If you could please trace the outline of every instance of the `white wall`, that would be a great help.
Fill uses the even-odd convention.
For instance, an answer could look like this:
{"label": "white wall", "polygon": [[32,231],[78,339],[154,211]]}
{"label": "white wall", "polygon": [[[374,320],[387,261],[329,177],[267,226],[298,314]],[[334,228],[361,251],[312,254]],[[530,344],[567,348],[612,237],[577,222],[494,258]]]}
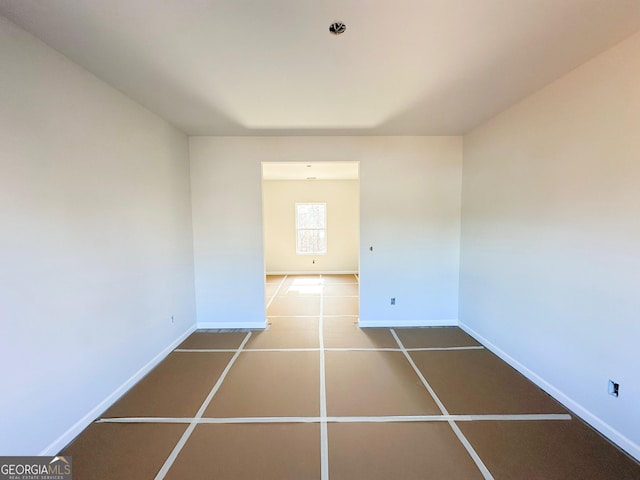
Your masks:
{"label": "white wall", "polygon": [[[464,138],[463,210],[460,321],[569,406],[640,459],[640,292],[640,57],[640,35],[635,35],[476,129]],[[620,398],[607,395],[608,379],[620,382]]]}
{"label": "white wall", "polygon": [[[359,256],[359,180],[264,180],[263,185],[263,208],[265,261],[267,273],[357,273]],[[327,253],[322,255],[296,255],[296,231],[295,204],[299,202],[325,203],[327,215]]]}
{"label": "white wall", "polygon": [[[198,324],[202,326],[264,326],[264,264],[261,200],[261,162],[360,161],[360,225],[361,323],[370,325],[451,324],[457,323],[462,142],[460,137],[190,137],[197,312]],[[397,297],[397,306],[389,306],[390,297]]]}
{"label": "white wall", "polygon": [[3,392],[0,398],[0,455],[54,454],[115,398],[111,395],[195,324],[188,149],[186,136],[0,16],[0,226],[0,366]]}

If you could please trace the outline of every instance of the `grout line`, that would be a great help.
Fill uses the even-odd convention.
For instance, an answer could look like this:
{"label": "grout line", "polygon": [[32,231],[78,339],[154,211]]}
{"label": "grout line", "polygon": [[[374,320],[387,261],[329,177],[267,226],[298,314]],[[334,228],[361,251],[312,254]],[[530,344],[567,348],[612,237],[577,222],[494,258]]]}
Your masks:
{"label": "grout line", "polygon": [[99,419],[94,423],[157,423],[188,424],[192,423],[203,424],[261,424],[284,423],[390,423],[401,422],[405,423],[424,422],[455,422],[494,421],[565,421],[573,419],[570,414],[486,414],[472,415],[426,415],[404,416],[364,416],[290,417],[202,417],[198,418],[180,417],[128,417],[106,418]]}
{"label": "grout line", "polygon": [[449,414],[444,405],[437,396],[435,392],[426,380],[409,355],[407,351],[399,338],[396,333],[394,329],[389,329],[392,335],[398,344],[398,345],[408,361],[420,379],[423,384],[430,394],[440,410],[444,415],[449,415]]}
{"label": "grout line", "polygon": [[248,348],[243,351],[243,353],[262,352],[305,352],[320,351],[320,348],[289,348],[291,349],[285,348],[271,348],[273,349],[265,348]]}
{"label": "grout line", "polygon": [[[356,282],[344,282],[342,283],[334,283],[322,284],[326,287],[341,287],[351,285],[358,285],[358,283]],[[318,295],[318,293],[311,292],[307,292],[301,293],[302,292],[297,292],[298,295],[303,296],[311,296]],[[311,284],[309,285],[305,285],[302,287],[316,287],[320,285]],[[289,294],[287,293],[283,293],[285,294],[281,294],[278,296],[286,296]],[[294,292],[296,292],[295,289]]]}
{"label": "grout line", "polygon": [[482,350],[486,348],[483,346],[460,346],[456,347],[428,347],[408,348],[404,349],[409,352],[416,351],[416,352],[421,351],[444,351],[475,350]]}
{"label": "grout line", "polygon": [[[486,480],[494,480],[494,478],[486,466],[482,461],[477,453],[457,425],[453,420],[449,420],[449,424],[452,429],[475,463]],[[442,414],[449,415],[449,414],[445,407],[416,365],[397,335],[393,327],[390,331],[401,349],[404,355],[419,378],[424,386],[430,394],[435,402],[438,406]]]}
{"label": "grout line", "polygon": [[[319,348],[312,347],[310,348],[245,348],[242,353],[259,352],[298,352],[315,351],[319,351]],[[177,352],[205,352],[214,353],[227,352],[227,353],[236,351],[235,349],[231,350],[232,349],[181,349],[179,350],[174,350]]]}
{"label": "grout line", "polygon": [[[316,348],[312,347],[308,348],[249,348],[244,348],[243,353],[258,352],[291,352],[320,351],[322,348],[325,351],[357,351],[402,352],[402,348],[384,347],[326,347]],[[448,351],[471,350],[481,350],[486,348],[482,346],[461,346],[459,347],[435,347],[413,348],[405,348],[406,352],[433,351]],[[175,349],[174,352],[208,352],[227,353],[236,352],[236,349],[204,349]]]}
{"label": "grout line", "polygon": [[229,353],[234,352],[234,353],[238,350],[236,349],[209,349],[203,348],[205,349],[176,349],[172,351],[175,352],[182,352],[180,353],[188,352],[201,353],[205,352],[209,353],[213,352],[220,353]]}
{"label": "grout line", "polygon": [[[374,347],[349,347],[339,348],[325,348],[326,351],[363,351],[396,352],[401,352],[404,350],[400,348]],[[404,349],[409,352],[416,351],[448,351],[471,350],[485,349],[481,346],[462,346],[460,347],[432,347],[414,348]]]}
{"label": "grout line", "polygon": [[[328,427],[326,419],[327,415],[326,392],[325,357],[323,329],[324,311],[323,305],[324,303],[324,285],[322,285],[320,293],[319,335],[320,359],[320,414],[321,418],[320,425],[320,444],[321,466],[321,480],[329,480],[328,444]],[[319,276],[322,280],[322,275]]]}
{"label": "grout line", "polygon": [[274,299],[277,295],[285,281],[287,277],[287,275],[285,275],[278,286],[276,290],[267,304],[265,308],[265,314],[266,312],[273,301]]}
{"label": "grout line", "polygon": [[243,348],[251,336],[252,332],[248,332],[244,339],[222,373],[204,401],[196,414],[169,456],[156,476],[154,480],[162,480],[166,475],[197,425],[197,420],[201,418],[215,395],[219,389],[226,376],[239,356]]}
{"label": "grout line", "polygon": [[372,348],[366,347],[346,347],[344,348],[337,347],[333,348],[325,348],[325,351],[347,352],[352,351],[356,351],[377,352],[375,351],[384,352],[400,352],[401,350],[397,348],[380,348],[370,347]]}
{"label": "grout line", "polygon": [[[281,293],[276,296],[281,297],[296,299],[303,298],[315,298],[320,296],[320,293],[316,292],[297,292],[293,293],[289,292],[284,292],[286,293]],[[325,298],[356,298],[359,296],[357,295],[341,294],[337,294],[329,295],[325,294]],[[326,287],[326,285],[319,285],[314,287],[322,286]],[[355,284],[349,284],[352,285],[357,285]]]}

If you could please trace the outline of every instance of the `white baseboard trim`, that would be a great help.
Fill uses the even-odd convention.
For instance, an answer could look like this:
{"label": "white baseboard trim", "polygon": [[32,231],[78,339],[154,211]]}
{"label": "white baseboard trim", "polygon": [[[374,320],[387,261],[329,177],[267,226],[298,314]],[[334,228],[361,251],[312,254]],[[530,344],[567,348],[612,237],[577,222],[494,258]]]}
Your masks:
{"label": "white baseboard trim", "polygon": [[518,371],[578,416],[634,458],[640,461],[640,446],[622,434],[557,388],[545,380],[537,374],[515,359],[467,325],[460,322],[459,327],[474,338],[491,351]]}
{"label": "white baseboard trim", "polygon": [[212,329],[219,329],[223,330],[232,329],[249,329],[256,330],[265,329],[267,326],[267,319],[257,322],[197,322],[197,330]]}
{"label": "white baseboard trim", "polygon": [[356,270],[349,270],[345,271],[337,270],[322,271],[318,270],[310,271],[312,270],[306,271],[275,271],[273,272],[269,271],[264,274],[269,275],[357,275],[359,272]]}
{"label": "white baseboard trim", "polygon": [[426,320],[395,320],[397,321],[389,320],[365,320],[359,319],[359,326],[364,328],[371,327],[387,328],[402,327],[429,327],[452,326],[458,326],[458,319]]}
{"label": "white baseboard trim", "polygon": [[42,456],[52,456],[56,455],[88,426],[101,414],[111,406],[125,393],[155,367],[192,333],[196,330],[196,325],[192,325],[186,331],[173,341],[106,398],[92,409],[59,437],[50,444],[37,455]]}

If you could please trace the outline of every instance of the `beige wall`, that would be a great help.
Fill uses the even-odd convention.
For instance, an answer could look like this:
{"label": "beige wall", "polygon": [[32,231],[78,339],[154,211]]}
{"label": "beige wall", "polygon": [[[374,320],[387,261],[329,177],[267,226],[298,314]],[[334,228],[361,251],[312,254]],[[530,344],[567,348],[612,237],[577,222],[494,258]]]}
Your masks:
{"label": "beige wall", "polygon": [[[264,180],[263,184],[263,208],[265,263],[266,273],[357,273],[359,256],[359,182],[355,180]],[[296,255],[296,233],[295,204],[299,202],[325,203],[327,215],[327,253],[323,255]]]}
{"label": "beige wall", "polygon": [[[460,320],[526,373],[636,457],[640,459],[640,347],[640,315],[640,33],[580,67],[465,136],[464,155]],[[609,378],[621,383],[619,399],[606,394]]]}
{"label": "beige wall", "polygon": [[110,404],[187,331],[195,325],[188,147],[185,135],[0,16],[0,332],[0,365],[3,392],[0,398],[0,452],[4,455],[55,454]]}

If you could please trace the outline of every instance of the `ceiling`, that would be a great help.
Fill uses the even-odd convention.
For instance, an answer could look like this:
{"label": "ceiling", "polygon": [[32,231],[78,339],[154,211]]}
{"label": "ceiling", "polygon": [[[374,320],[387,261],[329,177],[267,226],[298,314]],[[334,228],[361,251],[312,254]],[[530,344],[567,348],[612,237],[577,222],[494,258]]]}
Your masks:
{"label": "ceiling", "polygon": [[[169,0],[0,0],[0,13],[190,135],[460,135],[640,29],[640,0]],[[338,19],[346,24],[346,32],[338,37],[329,33],[329,25]]]}

